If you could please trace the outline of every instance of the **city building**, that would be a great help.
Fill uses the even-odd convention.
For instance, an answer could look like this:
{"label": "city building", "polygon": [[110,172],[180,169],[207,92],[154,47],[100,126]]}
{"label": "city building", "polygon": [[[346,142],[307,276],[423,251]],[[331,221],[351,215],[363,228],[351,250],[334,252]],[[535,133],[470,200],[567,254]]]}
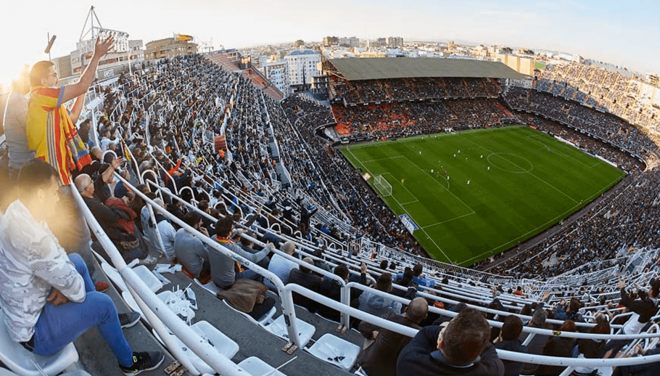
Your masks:
{"label": "city building", "polygon": [[535,57],[521,57],[516,55],[504,54],[498,54],[494,57],[496,61],[500,61],[512,69],[518,72],[527,75],[532,76],[534,75],[535,61]]}
{"label": "city building", "polygon": [[344,37],[340,38],[339,43],[341,46],[350,47],[359,47],[360,41],[358,37],[352,36],[354,37]]}
{"label": "city building", "polygon": [[[141,64],[145,59],[145,55],[142,40],[129,40],[123,38],[116,41],[114,50],[108,53],[99,63],[96,76],[99,80],[119,74],[124,70],[129,70],[129,58],[131,65]],[[69,77],[75,78],[81,75],[83,68],[88,65],[92,57],[95,43],[95,39],[89,39],[77,42],[77,49],[69,54],[70,64],[66,63],[66,56],[57,59],[58,71],[61,77],[65,78],[70,71]]]}
{"label": "city building", "polygon": [[319,66],[321,59],[320,54],[312,50],[306,49],[302,49],[300,50],[293,50],[284,58],[287,62],[288,68],[289,86],[307,84],[311,83],[312,77],[320,75]]}
{"label": "city building", "polygon": [[289,82],[288,69],[286,60],[280,60],[278,61],[267,62],[262,64],[262,70],[264,75],[274,86],[278,88],[281,92],[286,94],[288,92]]}
{"label": "city building", "polygon": [[166,38],[149,42],[146,44],[145,59],[148,60],[160,59],[174,56],[197,53],[198,45],[189,41],[179,40],[173,37],[171,38]]}
{"label": "city building", "polygon": [[386,39],[386,43],[387,47],[392,48],[398,48],[403,47],[404,43],[403,38],[401,37],[387,37]]}
{"label": "city building", "polygon": [[57,57],[50,60],[54,63],[56,71],[58,72],[59,77],[69,77],[73,76],[73,72],[71,62],[71,55],[65,55],[67,56]]}
{"label": "city building", "polygon": [[334,36],[325,36],[323,40],[323,45],[326,46],[336,45],[340,43],[340,39],[338,37]]}

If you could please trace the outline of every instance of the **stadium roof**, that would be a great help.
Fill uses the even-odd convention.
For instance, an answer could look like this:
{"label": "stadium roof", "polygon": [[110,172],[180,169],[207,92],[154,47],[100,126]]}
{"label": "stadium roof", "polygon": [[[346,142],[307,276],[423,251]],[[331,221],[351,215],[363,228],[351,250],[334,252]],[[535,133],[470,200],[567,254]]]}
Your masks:
{"label": "stadium roof", "polygon": [[419,58],[347,58],[345,59],[333,59],[329,60],[337,69],[343,77],[350,81],[380,79],[428,77],[461,77],[526,79],[530,77],[517,72],[500,62],[465,59]]}

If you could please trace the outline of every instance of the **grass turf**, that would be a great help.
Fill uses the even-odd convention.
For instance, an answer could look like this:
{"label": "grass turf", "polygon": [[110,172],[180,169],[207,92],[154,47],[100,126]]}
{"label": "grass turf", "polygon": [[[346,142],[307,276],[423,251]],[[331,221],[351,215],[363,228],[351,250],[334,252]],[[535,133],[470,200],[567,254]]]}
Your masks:
{"label": "grass turf", "polygon": [[382,198],[397,215],[408,214],[419,227],[413,235],[433,258],[466,266],[501,252],[557,223],[597,197],[624,177],[625,173],[598,159],[541,132],[525,127],[508,127],[504,128],[463,131],[452,134],[446,133],[343,147],[342,152],[352,164],[373,176],[382,175],[392,187],[392,195]]}

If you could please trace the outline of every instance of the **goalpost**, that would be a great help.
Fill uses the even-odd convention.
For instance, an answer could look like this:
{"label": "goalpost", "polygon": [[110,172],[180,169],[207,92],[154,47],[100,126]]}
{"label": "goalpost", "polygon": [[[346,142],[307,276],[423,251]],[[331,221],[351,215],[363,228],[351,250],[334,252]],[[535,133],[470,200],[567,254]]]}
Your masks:
{"label": "goalpost", "polygon": [[391,196],[392,194],[392,187],[386,180],[382,175],[379,175],[374,178],[374,188],[378,191],[380,195],[384,197]]}

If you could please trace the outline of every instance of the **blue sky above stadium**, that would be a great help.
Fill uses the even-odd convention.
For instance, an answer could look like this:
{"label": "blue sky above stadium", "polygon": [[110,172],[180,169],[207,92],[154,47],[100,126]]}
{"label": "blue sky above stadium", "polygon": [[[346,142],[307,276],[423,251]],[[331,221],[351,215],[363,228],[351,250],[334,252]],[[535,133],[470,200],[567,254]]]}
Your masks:
{"label": "blue sky above stadium", "polygon": [[449,1],[338,0],[319,2],[304,0],[254,0],[250,2],[198,0],[117,0],[101,2],[32,0],[6,2],[3,6],[3,18],[0,27],[3,36],[0,45],[3,57],[0,62],[0,82],[7,83],[9,77],[15,76],[23,63],[31,63],[47,57],[43,52],[48,32],[58,36],[52,51],[54,56],[64,55],[74,50],[90,6],[94,4],[103,27],[129,32],[131,39],[141,39],[145,42],[170,36],[175,32],[193,35],[200,41],[212,41],[213,46],[240,47],[270,43],[289,42],[298,39],[317,41],[328,35],[374,38],[381,36],[401,36],[408,40],[453,40],[576,53],[626,67],[639,72],[660,72],[660,2],[651,0],[629,1],[577,1],[569,0],[523,1],[519,0],[497,1],[475,0]]}

